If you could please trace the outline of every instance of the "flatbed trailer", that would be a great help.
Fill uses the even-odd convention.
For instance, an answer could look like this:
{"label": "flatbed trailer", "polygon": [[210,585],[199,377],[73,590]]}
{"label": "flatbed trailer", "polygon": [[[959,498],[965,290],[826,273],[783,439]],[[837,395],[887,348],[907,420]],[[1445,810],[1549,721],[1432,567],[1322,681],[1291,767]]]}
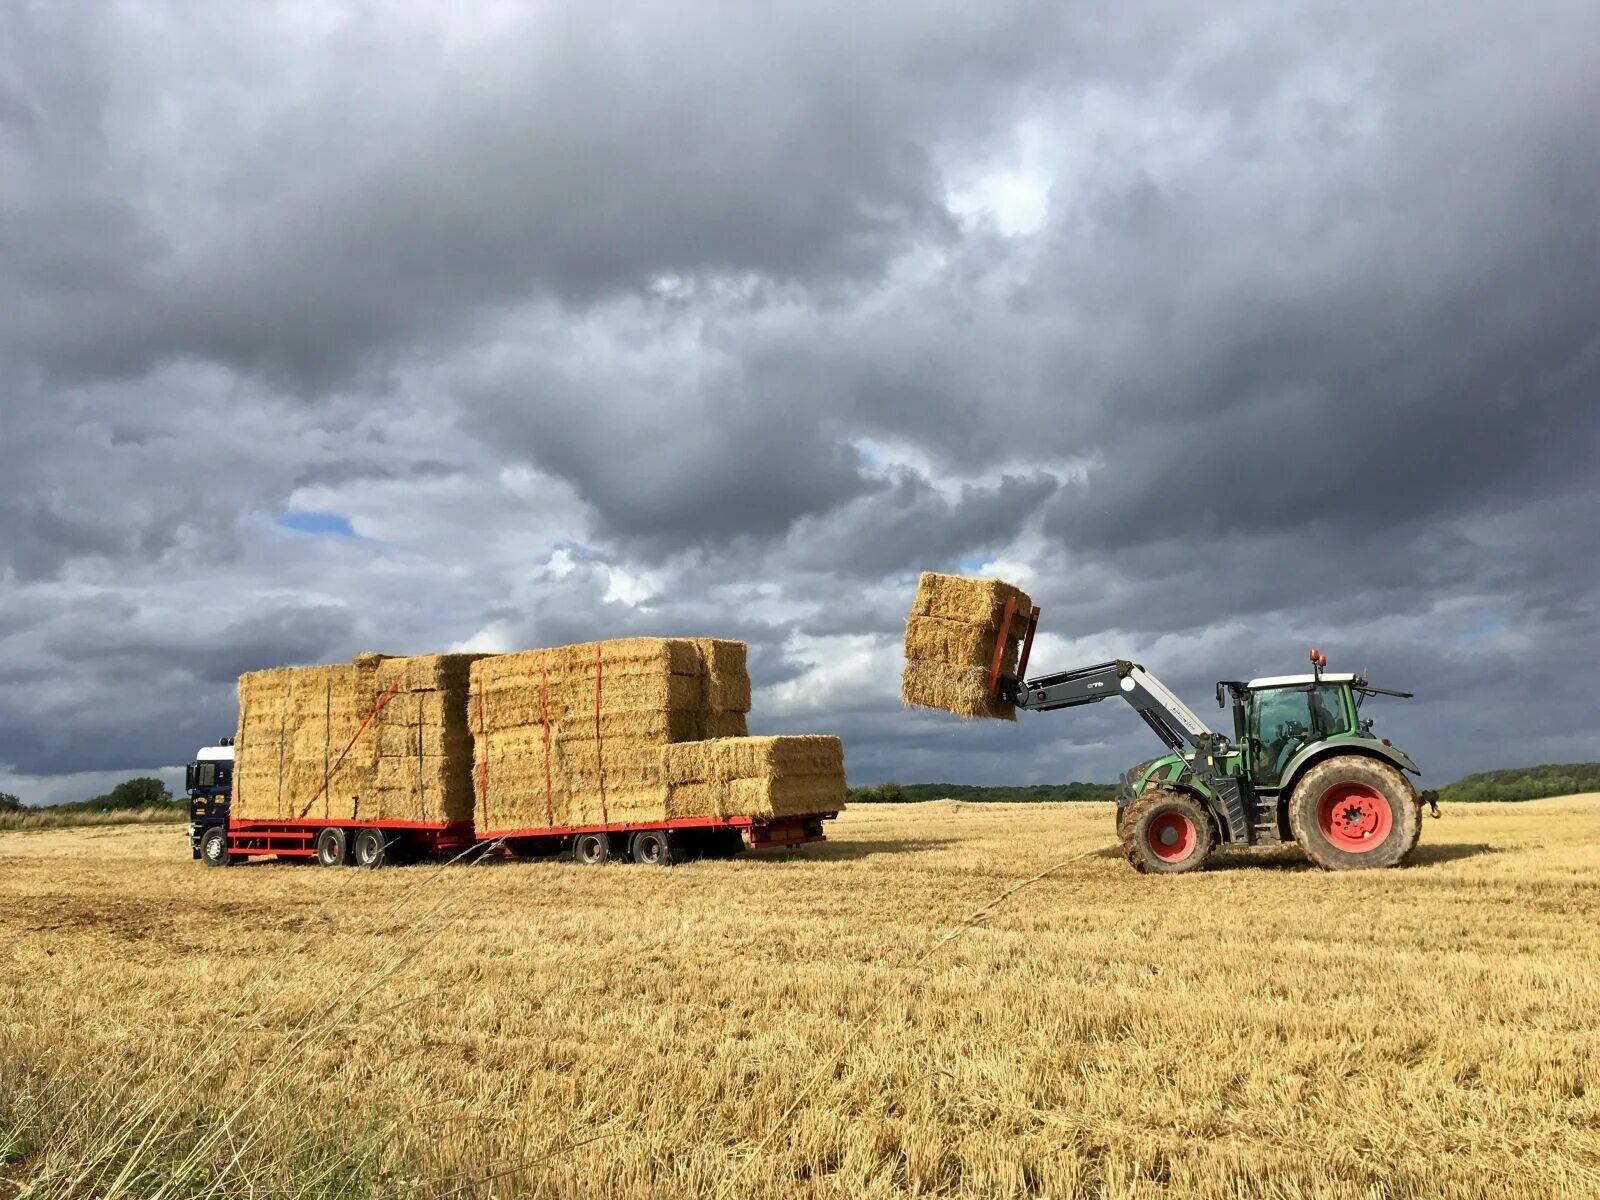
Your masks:
{"label": "flatbed trailer", "polygon": [[598,865],[613,858],[649,865],[664,865],[694,857],[727,857],[745,850],[777,849],[824,841],[823,822],[835,818],[836,812],[768,818],[746,816],[673,818],[653,823],[620,823],[477,831],[471,822],[444,823],[310,819],[278,820],[232,818],[222,806],[196,797],[191,810],[190,837],[194,858],[218,867],[266,856],[287,860],[313,860],[328,866],[352,864],[370,868],[422,858],[466,857],[475,851],[512,857],[550,857],[568,855],[581,864]]}

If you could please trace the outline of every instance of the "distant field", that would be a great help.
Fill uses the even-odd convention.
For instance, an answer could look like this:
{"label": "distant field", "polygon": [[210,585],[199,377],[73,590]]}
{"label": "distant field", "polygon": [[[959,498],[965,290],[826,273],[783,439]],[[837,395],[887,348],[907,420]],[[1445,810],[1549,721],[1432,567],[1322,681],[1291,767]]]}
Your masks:
{"label": "distant field", "polygon": [[1325,875],[1292,851],[1216,856],[1212,870],[1175,878],[1141,878],[1110,852],[1110,806],[870,806],[845,814],[828,844],[781,856],[662,869],[524,862],[364,872],[254,863],[219,872],[191,862],[179,829],[147,826],[0,835],[0,1196],[720,1196],[1475,1197],[1600,1196],[1600,795],[1508,805],[1473,804],[1426,823],[1414,866],[1390,872]]}
{"label": "distant field", "polygon": [[175,804],[133,809],[116,809],[104,812],[70,808],[29,808],[13,811],[0,811],[0,832],[53,829],[81,826],[104,826],[138,824],[185,824],[189,815],[186,805]]}

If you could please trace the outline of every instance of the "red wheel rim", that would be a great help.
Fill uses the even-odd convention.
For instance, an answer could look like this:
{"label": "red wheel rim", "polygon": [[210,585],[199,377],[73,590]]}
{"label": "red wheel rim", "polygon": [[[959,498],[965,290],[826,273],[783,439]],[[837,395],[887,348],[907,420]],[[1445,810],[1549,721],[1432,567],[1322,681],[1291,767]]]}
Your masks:
{"label": "red wheel rim", "polygon": [[1351,781],[1332,785],[1321,795],[1317,807],[1317,824],[1324,837],[1336,848],[1350,853],[1364,853],[1376,849],[1386,841],[1394,824],[1391,805],[1381,791],[1365,783]]}
{"label": "red wheel rim", "polygon": [[1193,852],[1198,840],[1198,836],[1193,822],[1184,814],[1174,811],[1157,813],[1146,825],[1146,842],[1151,853],[1164,862],[1180,862]]}

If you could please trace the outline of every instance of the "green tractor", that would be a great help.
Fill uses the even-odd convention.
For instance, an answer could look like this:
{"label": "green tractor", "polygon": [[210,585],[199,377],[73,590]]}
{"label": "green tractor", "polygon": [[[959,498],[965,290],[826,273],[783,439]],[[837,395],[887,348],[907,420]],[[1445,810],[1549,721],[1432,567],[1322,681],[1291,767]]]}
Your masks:
{"label": "green tractor", "polygon": [[[1409,693],[1372,686],[1364,675],[1325,672],[1326,657],[1313,648],[1310,673],[1216,684],[1218,707],[1232,705],[1232,737],[1213,732],[1156,677],[1137,664],[1122,659],[1027,680],[999,675],[999,652],[989,681],[992,693],[1027,711],[1048,711],[1094,703],[1116,694],[1130,704],[1168,747],[1169,752],[1125,772],[1118,790],[1116,823],[1119,841],[1129,862],[1141,872],[1173,874],[1202,868],[1216,846],[1271,846],[1298,842],[1313,863],[1329,870],[1386,867],[1402,863],[1418,843],[1422,804],[1438,815],[1435,793],[1418,792],[1407,777],[1421,771],[1403,751],[1372,733],[1372,720],[1362,715],[1363,702],[1375,695],[1409,698]],[[1024,673],[1033,632],[1031,625],[1017,674]]]}

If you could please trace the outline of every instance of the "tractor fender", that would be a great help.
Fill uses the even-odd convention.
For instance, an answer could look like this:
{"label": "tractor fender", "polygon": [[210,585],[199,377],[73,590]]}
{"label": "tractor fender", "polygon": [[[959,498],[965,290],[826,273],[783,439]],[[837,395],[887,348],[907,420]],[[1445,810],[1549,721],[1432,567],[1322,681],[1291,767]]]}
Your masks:
{"label": "tractor fender", "polygon": [[1288,796],[1304,771],[1316,762],[1332,756],[1351,754],[1380,759],[1415,775],[1420,775],[1420,769],[1403,751],[1375,739],[1363,738],[1350,738],[1318,742],[1301,750],[1286,765],[1280,781],[1279,796]]}

